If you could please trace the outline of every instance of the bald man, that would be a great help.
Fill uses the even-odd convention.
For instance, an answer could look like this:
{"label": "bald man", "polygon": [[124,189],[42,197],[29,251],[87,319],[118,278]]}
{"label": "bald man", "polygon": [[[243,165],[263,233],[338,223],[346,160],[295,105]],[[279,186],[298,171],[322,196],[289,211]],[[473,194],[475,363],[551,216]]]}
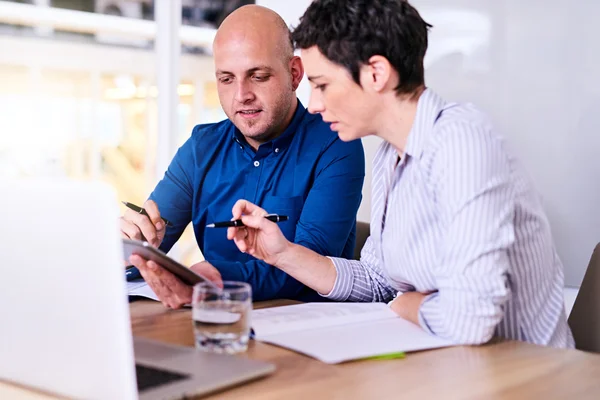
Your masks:
{"label": "bald man", "polygon": [[[226,229],[206,228],[207,224],[230,219],[233,205],[240,198],[248,199],[269,212],[289,216],[288,221],[279,224],[287,239],[327,256],[352,258],[355,239],[355,218],[360,203],[364,174],[364,156],[361,141],[343,143],[319,115],[309,114],[294,94],[304,74],[301,58],[294,56],[289,30],[280,16],[267,8],[251,5],[237,9],[223,21],[214,40],[213,49],[219,99],[228,119],[218,123],[195,126],[188,141],[180,148],[165,174],[144,206],[151,218],[127,210],[122,218],[121,229],[124,237],[147,240],[165,252],[169,251],[189,223],[193,224],[197,242],[207,261],[192,265],[192,269],[215,281],[226,280],[243,281],[252,284],[254,300],[285,298],[307,301],[323,299],[315,292],[278,269],[239,251],[233,242],[227,240]],[[192,289],[155,263],[133,256],[130,260],[140,271],[143,277],[166,307],[176,308],[191,302]],[[173,223],[166,228],[161,216]]]}

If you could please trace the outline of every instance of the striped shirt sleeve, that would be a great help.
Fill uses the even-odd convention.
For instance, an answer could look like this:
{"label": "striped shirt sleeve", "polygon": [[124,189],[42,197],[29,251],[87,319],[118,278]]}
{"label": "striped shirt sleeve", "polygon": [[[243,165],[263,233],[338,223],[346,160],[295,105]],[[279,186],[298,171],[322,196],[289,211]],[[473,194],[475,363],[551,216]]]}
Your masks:
{"label": "striped shirt sleeve", "polygon": [[392,299],[396,292],[388,285],[387,280],[381,269],[379,261],[375,251],[371,237],[369,237],[366,242],[361,252],[361,261],[330,257],[334,264],[337,274],[333,289],[329,294],[320,294],[324,297],[339,301],[368,302],[383,302]]}
{"label": "striped shirt sleeve", "polygon": [[432,164],[430,177],[440,211],[440,219],[445,228],[436,275],[438,291],[425,298],[419,310],[419,324],[429,332],[462,344],[480,344],[491,340],[496,327],[503,317],[503,307],[510,295],[508,275],[509,269],[508,249],[515,241],[514,225],[513,221],[515,204],[511,175],[511,166],[500,139],[494,136],[482,124],[454,122],[443,129],[454,130],[447,135],[442,135]]}

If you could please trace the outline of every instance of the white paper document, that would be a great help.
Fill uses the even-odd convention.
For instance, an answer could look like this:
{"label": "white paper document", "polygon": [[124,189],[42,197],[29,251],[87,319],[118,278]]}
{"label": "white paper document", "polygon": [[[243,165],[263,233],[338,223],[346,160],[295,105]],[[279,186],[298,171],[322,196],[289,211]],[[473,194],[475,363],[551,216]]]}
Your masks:
{"label": "white paper document", "polygon": [[412,323],[399,317],[384,303],[308,303],[296,305],[263,309],[253,311],[252,322],[256,340],[263,341],[291,349],[331,364],[392,353],[406,352],[451,346],[452,342],[431,335]]}
{"label": "white paper document", "polygon": [[[127,291],[129,296],[138,296],[146,298],[157,301],[160,301],[158,297],[148,284],[144,280],[140,279],[133,281],[127,282]],[[184,304],[183,307],[191,307],[191,304]]]}
{"label": "white paper document", "polygon": [[127,292],[129,296],[139,296],[147,298],[158,301],[158,298],[154,292],[144,280],[141,279],[133,281],[127,281]]}

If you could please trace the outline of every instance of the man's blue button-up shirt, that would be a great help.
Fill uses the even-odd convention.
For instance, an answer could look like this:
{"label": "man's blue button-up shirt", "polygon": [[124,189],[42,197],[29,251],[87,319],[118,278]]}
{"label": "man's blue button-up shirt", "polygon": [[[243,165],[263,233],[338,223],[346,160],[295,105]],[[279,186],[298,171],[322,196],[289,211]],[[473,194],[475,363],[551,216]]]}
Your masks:
{"label": "man's blue button-up shirt", "polygon": [[280,270],[239,251],[233,242],[228,240],[224,228],[204,228],[209,223],[231,219],[233,206],[238,199],[247,199],[269,212],[288,216],[289,220],[278,224],[287,239],[327,256],[352,258],[355,241],[356,214],[360,203],[365,169],[362,143],[358,140],[347,143],[341,141],[319,115],[311,115],[300,103],[289,126],[279,137],[261,145],[256,152],[247,142],[239,130],[228,120],[217,123],[196,126],[187,142],[179,149],[164,176],[150,196],[157,204],[162,216],[172,222],[160,247],[165,252],[169,251],[191,220],[197,242],[206,259],[220,271],[224,280],[246,281],[252,285],[255,300],[288,298],[308,301],[322,299],[313,291]]}

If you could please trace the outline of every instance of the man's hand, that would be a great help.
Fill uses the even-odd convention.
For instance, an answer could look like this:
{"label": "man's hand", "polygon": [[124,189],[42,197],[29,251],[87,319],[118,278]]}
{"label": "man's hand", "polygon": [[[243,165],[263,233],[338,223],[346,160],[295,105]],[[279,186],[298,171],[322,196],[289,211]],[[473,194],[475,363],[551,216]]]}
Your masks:
{"label": "man's hand", "polygon": [[416,292],[406,292],[397,297],[391,302],[390,306],[393,311],[401,317],[419,326],[419,318],[418,318],[420,306],[423,301],[431,292],[426,293]]}
{"label": "man's hand", "polygon": [[122,237],[139,240],[145,240],[155,247],[159,247],[165,235],[166,227],[164,222],[161,218],[158,208],[155,202],[151,200],[147,200],[143,206],[150,218],[127,208],[125,214],[121,217],[120,226]]}
{"label": "man's hand", "polygon": [[[152,261],[144,259],[137,255],[132,255],[129,261],[138,268],[142,276],[146,282],[155,293],[161,302],[167,307],[177,309],[187,304],[191,304],[193,288],[185,284],[171,273]],[[223,286],[221,275],[217,269],[208,262],[204,261],[193,265],[190,269],[205,277],[219,286]]]}

